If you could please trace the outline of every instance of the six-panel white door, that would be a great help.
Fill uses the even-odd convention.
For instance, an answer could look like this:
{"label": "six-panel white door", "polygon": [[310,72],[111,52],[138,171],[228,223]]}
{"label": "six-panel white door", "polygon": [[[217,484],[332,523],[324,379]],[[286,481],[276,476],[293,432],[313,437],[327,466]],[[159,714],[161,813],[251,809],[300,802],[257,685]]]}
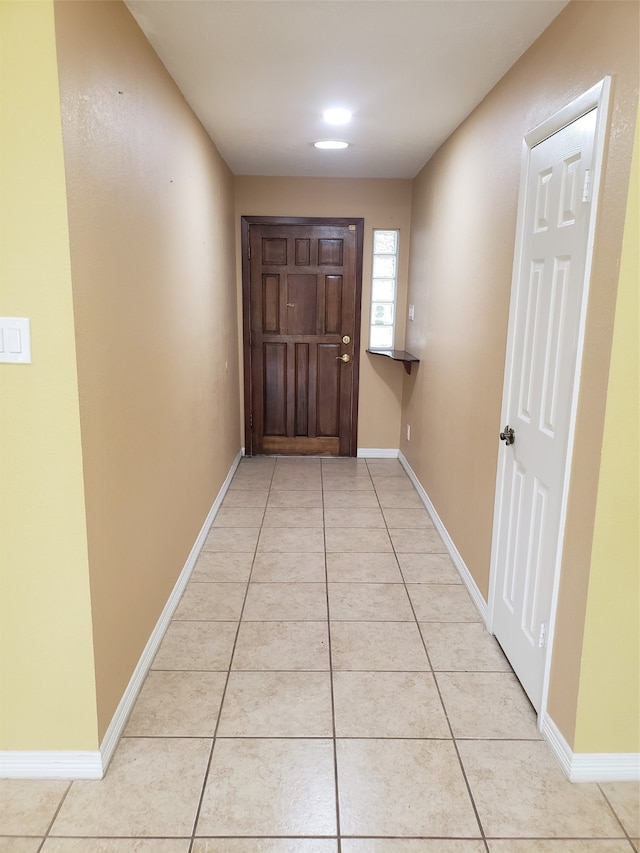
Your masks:
{"label": "six-panel white door", "polygon": [[545,670],[545,648],[550,617],[554,578],[560,557],[562,541],[562,503],[564,493],[583,294],[591,207],[589,182],[597,114],[596,108],[531,148],[526,186],[519,269],[514,285],[503,410],[514,435],[514,443],[501,446],[496,495],[496,535],[494,539],[492,628],[533,704],[539,711]]}

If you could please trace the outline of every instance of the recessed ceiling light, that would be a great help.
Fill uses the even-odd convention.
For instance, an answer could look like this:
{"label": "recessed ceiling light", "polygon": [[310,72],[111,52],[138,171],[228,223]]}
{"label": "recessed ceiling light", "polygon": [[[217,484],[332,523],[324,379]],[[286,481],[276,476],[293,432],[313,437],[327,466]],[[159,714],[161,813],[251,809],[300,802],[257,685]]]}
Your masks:
{"label": "recessed ceiling light", "polygon": [[333,150],[344,149],[348,147],[349,143],[344,141],[332,140],[322,140],[314,143],[314,147],[321,149]]}
{"label": "recessed ceiling light", "polygon": [[324,120],[329,123],[338,125],[347,123],[352,119],[352,114],[350,110],[343,108],[331,108],[324,111],[323,116]]}

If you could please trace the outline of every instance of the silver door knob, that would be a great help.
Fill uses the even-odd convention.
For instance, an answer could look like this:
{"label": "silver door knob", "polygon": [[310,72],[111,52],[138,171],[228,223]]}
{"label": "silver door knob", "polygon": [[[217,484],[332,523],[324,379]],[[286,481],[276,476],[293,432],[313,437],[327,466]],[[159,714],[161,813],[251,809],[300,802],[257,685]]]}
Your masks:
{"label": "silver door knob", "polygon": [[515,434],[513,429],[506,425],[503,432],[500,433],[500,439],[504,441],[508,445],[513,445],[515,441]]}

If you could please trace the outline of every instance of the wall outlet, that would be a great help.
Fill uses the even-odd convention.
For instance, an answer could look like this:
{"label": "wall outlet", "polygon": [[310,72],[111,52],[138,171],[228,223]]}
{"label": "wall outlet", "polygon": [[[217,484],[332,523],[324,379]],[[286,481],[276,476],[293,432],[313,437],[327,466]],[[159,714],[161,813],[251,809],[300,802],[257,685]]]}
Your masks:
{"label": "wall outlet", "polygon": [[411,428],[409,424],[407,424],[406,429],[406,435],[407,441],[410,441],[411,439]]}

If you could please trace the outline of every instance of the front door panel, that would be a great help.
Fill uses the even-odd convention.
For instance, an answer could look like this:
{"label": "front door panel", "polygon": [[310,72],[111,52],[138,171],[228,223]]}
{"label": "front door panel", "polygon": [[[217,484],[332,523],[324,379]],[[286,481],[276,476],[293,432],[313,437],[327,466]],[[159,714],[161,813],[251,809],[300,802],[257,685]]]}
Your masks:
{"label": "front door panel", "polygon": [[[243,217],[246,416],[246,445],[248,454],[357,455],[356,430],[363,220],[277,220]],[[350,344],[341,343],[344,335],[350,337]]]}

